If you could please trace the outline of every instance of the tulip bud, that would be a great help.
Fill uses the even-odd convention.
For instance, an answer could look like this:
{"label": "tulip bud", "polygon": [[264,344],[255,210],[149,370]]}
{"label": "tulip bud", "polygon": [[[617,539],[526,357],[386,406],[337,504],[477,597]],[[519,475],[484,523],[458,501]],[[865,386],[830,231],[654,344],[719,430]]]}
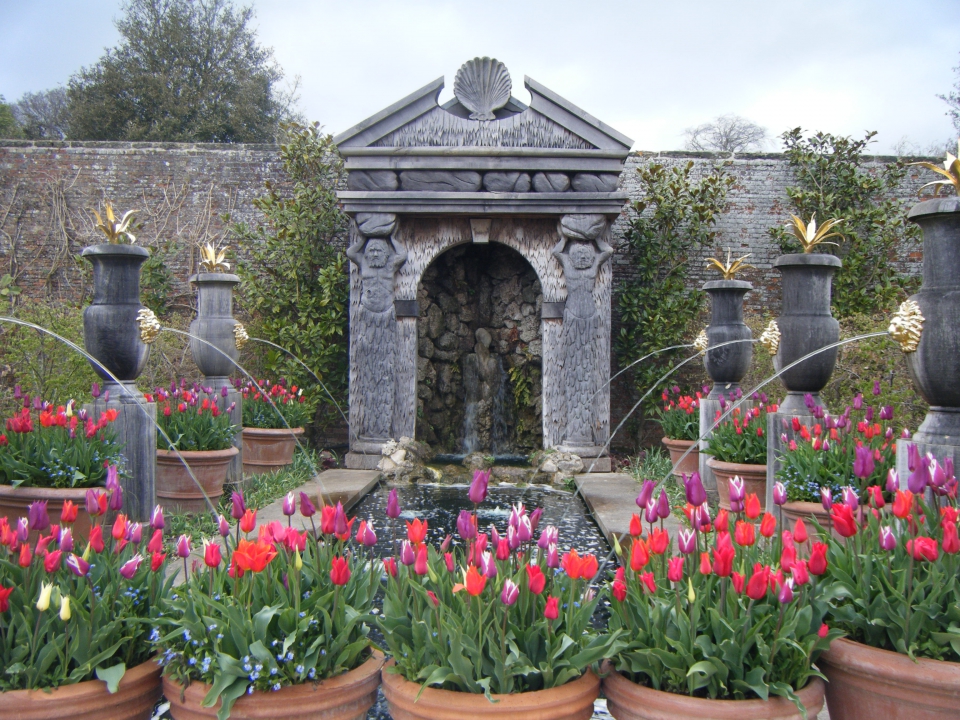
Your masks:
{"label": "tulip bud", "polygon": [[898,473],[893,467],[888,472],[885,487],[888,493],[896,493],[896,491],[900,489],[900,483]]}
{"label": "tulip bud", "polygon": [[61,620],[65,622],[69,620],[71,617],[70,600],[68,595],[62,595],[61,598],[60,614],[59,615]]}
{"label": "tulip bud", "polygon": [[503,590],[501,596],[501,600],[504,605],[511,606],[516,602],[519,596],[519,588],[512,580],[507,579],[504,584]]}
{"label": "tulip bud", "polygon": [[178,539],[176,545],[176,552],[178,557],[185,558],[189,557],[191,550],[191,539],[189,535],[181,534]]}
{"label": "tulip bud", "polygon": [[282,512],[284,515],[289,517],[295,514],[296,510],[296,500],[292,491],[285,495],[282,502]]}
{"label": "tulip bud", "polygon": [[68,527],[62,531],[59,543],[59,549],[64,552],[69,553],[73,551],[74,547],[74,542],[71,529]]}
{"label": "tulip bud", "polygon": [[637,506],[642,509],[645,509],[652,497],[655,486],[654,480],[647,479],[643,481],[641,491],[636,500]]}
{"label": "tulip bud", "polygon": [[300,494],[300,512],[303,517],[311,518],[316,512],[316,507],[309,497],[305,492],[301,491]]}
{"label": "tulip bud", "polygon": [[398,493],[396,488],[394,488],[389,492],[386,510],[387,517],[394,519],[399,518],[401,511],[398,499]]}
{"label": "tulip bud", "polygon": [[696,599],[696,595],[693,588],[691,579],[688,576],[688,587],[687,598],[689,603],[693,603]]}
{"label": "tulip bud", "polygon": [[779,481],[775,483],[773,493],[773,501],[775,505],[781,506],[787,502],[787,494],[786,489],[783,483]]}
{"label": "tulip bud", "polygon": [[789,604],[794,598],[794,589],[793,591],[794,582],[793,577],[784,581],[780,590],[778,597],[779,602],[782,604]]}
{"label": "tulip bud", "polygon": [[297,571],[302,570],[303,565],[302,558],[298,548],[294,553],[294,566]]}
{"label": "tulip bud", "polygon": [[879,543],[880,547],[885,551],[892,551],[896,546],[896,538],[890,527],[884,526],[880,528]]}
{"label": "tulip bud", "polygon": [[228,522],[222,514],[217,516],[218,527],[218,531],[221,537],[225,537],[229,536],[230,532],[230,527]]}
{"label": "tulip bud", "polygon": [[165,528],[165,522],[163,510],[160,505],[156,505],[151,515],[150,524],[151,528],[161,530]]}

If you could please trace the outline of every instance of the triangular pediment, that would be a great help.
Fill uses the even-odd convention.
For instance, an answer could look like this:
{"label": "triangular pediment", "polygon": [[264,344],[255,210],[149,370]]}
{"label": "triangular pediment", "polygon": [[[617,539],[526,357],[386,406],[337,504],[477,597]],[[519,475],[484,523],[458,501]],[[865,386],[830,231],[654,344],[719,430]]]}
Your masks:
{"label": "triangular pediment", "polygon": [[340,148],[413,148],[422,147],[533,148],[537,149],[622,151],[626,156],[632,144],[631,140],[533,80],[525,77],[525,86],[532,96],[529,108],[513,98],[494,120],[473,120],[454,102],[442,108],[437,101],[445,80],[440,78],[339,135],[333,140]]}

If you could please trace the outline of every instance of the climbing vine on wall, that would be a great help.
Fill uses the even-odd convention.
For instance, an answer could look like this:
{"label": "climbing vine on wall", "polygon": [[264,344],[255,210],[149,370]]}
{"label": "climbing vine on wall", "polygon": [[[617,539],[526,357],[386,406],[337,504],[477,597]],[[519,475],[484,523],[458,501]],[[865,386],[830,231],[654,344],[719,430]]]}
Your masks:
{"label": "climbing vine on wall", "polygon": [[[717,235],[715,225],[726,204],[727,192],[736,180],[719,164],[700,177],[695,175],[693,162],[668,168],[656,161],[638,168],[642,198],[633,203],[630,223],[624,234],[634,272],[634,279],[624,284],[618,296],[621,330],[615,341],[618,360],[622,367],[658,349],[692,341],[691,324],[702,308],[704,293],[687,287],[691,256],[704,247],[713,244]],[[678,351],[669,351],[650,358],[634,367],[633,376],[638,393],[645,393],[678,357]],[[654,391],[643,409],[647,412],[657,405],[658,396]]]}
{"label": "climbing vine on wall", "polygon": [[[833,311],[840,317],[884,312],[908,295],[916,281],[897,272],[893,266],[898,247],[918,239],[919,229],[906,221],[907,203],[894,196],[907,171],[905,163],[897,162],[867,166],[863,154],[877,132],[868,132],[860,139],[817,132],[805,138],[800,127],[781,134],[789,162],[796,176],[797,184],[786,189],[792,207],[790,211],[808,221],[815,213],[819,222],[832,218],[842,218],[843,222],[836,228],[846,237],[837,247],[823,248],[843,259],[843,265],[834,279]],[[799,247],[782,228],[772,228],[771,233],[785,252],[800,252]]]}

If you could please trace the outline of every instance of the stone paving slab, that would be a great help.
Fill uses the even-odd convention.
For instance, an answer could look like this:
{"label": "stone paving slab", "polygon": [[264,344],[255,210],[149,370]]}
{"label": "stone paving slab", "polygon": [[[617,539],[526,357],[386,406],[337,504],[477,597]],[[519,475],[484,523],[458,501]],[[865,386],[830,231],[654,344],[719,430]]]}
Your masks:
{"label": "stone paving slab", "polygon": [[[640,509],[634,503],[641,487],[632,476],[622,473],[593,473],[576,475],[575,481],[582,497],[608,542],[612,542],[614,536],[620,537],[629,534],[630,517]],[[677,518],[672,516],[664,521],[664,527],[674,536],[681,526]]]}

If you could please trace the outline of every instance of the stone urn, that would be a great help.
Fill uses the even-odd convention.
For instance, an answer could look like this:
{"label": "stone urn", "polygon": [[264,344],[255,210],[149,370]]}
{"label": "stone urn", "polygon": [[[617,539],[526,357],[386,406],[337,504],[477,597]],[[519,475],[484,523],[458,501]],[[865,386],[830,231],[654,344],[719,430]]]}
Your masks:
{"label": "stone urn", "polygon": [[98,375],[112,383],[111,378],[104,369],[122,381],[135,381],[145,367],[150,347],[142,342],[136,317],[143,307],[140,301],[140,277],[141,267],[150,254],[145,248],[132,245],[116,244],[101,244],[85,248],[80,255],[93,266],[93,301],[83,312],[85,349],[100,363],[91,363]]}
{"label": "stone urn", "polygon": [[234,330],[237,323],[232,314],[233,289],[241,281],[238,275],[224,273],[199,273],[190,277],[190,282],[198,288],[198,316],[191,322],[189,331],[191,335],[201,338],[205,343],[190,337],[190,350],[195,362],[202,373],[209,378],[229,376],[236,368],[235,362],[239,357]]}
{"label": "stone urn", "polygon": [[[906,353],[907,365],[915,386],[931,408],[911,441],[923,446],[953,446],[955,457],[960,438],[960,326],[957,321],[960,316],[960,197],[930,199],[917,204],[909,211],[908,218],[919,225],[923,232],[923,280],[919,292],[909,299],[917,304],[923,317],[922,333],[916,351]],[[924,447],[940,457],[950,450]]]}
{"label": "stone urn", "polygon": [[[712,318],[706,330],[710,349],[704,355],[704,365],[715,386],[711,396],[737,388],[741,380],[750,369],[753,351],[752,332],[743,320],[743,297],[754,288],[751,283],[737,280],[718,280],[705,283],[703,289],[711,298]],[[734,341],[743,341],[717,348],[715,346]]]}
{"label": "stone urn", "polygon": [[[838,341],[840,336],[839,323],[831,314],[831,291],[833,274],[843,265],[840,259],[830,254],[797,253],[780,256],[773,265],[782,273],[782,314],[777,320],[781,338],[773,366],[778,371],[812,352]],[[789,394],[779,408],[780,413],[797,414],[808,414],[803,395],[809,393],[820,406],[819,393],[829,381],[837,360],[838,348],[831,348],[812,357],[787,371],[780,377]]]}

